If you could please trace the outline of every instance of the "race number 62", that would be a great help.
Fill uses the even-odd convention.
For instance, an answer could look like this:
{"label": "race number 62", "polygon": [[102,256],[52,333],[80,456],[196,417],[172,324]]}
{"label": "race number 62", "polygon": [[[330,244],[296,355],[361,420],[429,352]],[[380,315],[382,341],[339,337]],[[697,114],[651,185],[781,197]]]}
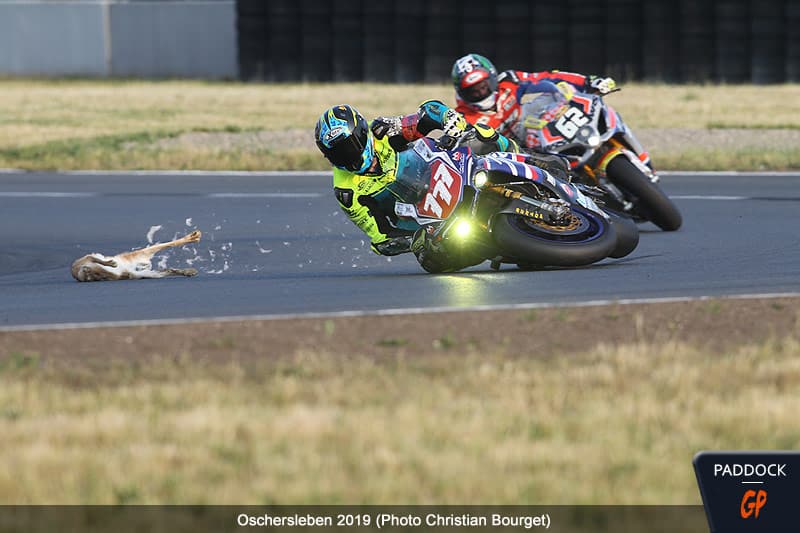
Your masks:
{"label": "race number 62", "polygon": [[589,118],[579,109],[575,107],[570,107],[558,120],[555,125],[556,129],[566,138],[570,139],[574,137],[580,127],[583,126],[589,122]]}

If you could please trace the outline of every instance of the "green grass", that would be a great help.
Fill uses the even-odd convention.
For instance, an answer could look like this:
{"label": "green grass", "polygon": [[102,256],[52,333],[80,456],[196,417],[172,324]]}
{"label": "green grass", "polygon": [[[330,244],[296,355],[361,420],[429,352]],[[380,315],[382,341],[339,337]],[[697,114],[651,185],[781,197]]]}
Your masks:
{"label": "green grass", "polygon": [[[345,84],[267,84],[182,81],[125,81],[0,79],[0,167],[31,169],[160,169],[326,169],[326,163],[310,143],[315,119],[324,108],[339,103],[352,103],[368,117],[412,112],[424,99],[437,98],[453,103],[452,87],[445,84],[398,85],[349,83]],[[734,128],[796,130],[800,121],[800,88],[796,85],[751,86],[681,86],[630,84],[606,98],[633,128],[729,129]],[[653,153],[658,169],[800,169],[800,157],[792,147],[781,146],[752,149],[747,146],[720,149],[698,147],[677,152]],[[157,142],[192,132],[215,132],[234,135],[258,131],[281,131],[289,129],[308,135],[309,143],[301,147],[288,147],[278,142],[260,147],[227,147],[213,144],[165,146]]]}

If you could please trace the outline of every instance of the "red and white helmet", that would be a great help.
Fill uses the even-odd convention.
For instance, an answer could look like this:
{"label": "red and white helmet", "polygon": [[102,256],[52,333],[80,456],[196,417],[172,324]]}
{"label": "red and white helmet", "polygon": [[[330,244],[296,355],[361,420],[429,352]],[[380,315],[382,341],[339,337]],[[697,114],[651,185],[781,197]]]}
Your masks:
{"label": "red and white helmet", "polygon": [[491,110],[495,107],[497,92],[497,71],[493,64],[485,57],[475,53],[471,53],[458,59],[453,66],[451,74],[453,82],[458,98],[469,106],[481,111]]}

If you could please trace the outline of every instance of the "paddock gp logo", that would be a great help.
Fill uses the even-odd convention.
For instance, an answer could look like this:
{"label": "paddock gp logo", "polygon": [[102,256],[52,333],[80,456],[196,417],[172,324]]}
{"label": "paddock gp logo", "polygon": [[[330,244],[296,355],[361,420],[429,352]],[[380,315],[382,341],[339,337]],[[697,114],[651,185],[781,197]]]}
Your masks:
{"label": "paddock gp logo", "polygon": [[743,519],[747,519],[753,516],[757,519],[761,508],[763,508],[767,501],[767,491],[759,489],[758,491],[750,489],[744,492],[741,504],[740,512]]}
{"label": "paddock gp logo", "polygon": [[782,532],[797,529],[796,506],[796,496],[800,490],[800,452],[765,452],[701,452],[696,455],[693,462],[698,483],[706,513],[712,533],[748,532]]}
{"label": "paddock gp logo", "polygon": [[[763,478],[768,477],[786,477],[786,464],[776,463],[764,464],[714,463],[714,476],[740,478],[743,485],[749,484],[760,485],[764,483]],[[761,510],[767,504],[767,491],[759,488],[758,490],[746,489],[743,494],[740,507],[740,514],[743,519],[758,518]]]}

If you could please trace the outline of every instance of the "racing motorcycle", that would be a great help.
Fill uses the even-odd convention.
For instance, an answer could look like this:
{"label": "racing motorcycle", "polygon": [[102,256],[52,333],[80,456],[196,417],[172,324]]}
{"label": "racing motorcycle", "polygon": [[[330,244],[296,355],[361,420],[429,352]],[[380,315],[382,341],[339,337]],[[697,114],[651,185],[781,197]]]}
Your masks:
{"label": "racing motorcycle", "polygon": [[603,191],[604,208],[628,214],[638,221],[651,221],[665,231],[674,231],[680,228],[683,216],[658,185],[658,176],[638,158],[633,149],[638,143],[618,113],[604,102],[601,96],[578,92],[569,84],[562,82],[555,84],[549,81],[542,81],[522,88],[519,98],[522,119],[514,126],[513,136],[528,150],[565,156],[578,180],[585,184],[594,186]]}
{"label": "racing motorcycle", "polygon": [[399,154],[395,181],[386,188],[395,199],[394,211],[400,220],[413,220],[427,231],[431,239],[463,250],[468,248],[471,255],[489,260],[496,271],[502,263],[512,263],[524,268],[551,266],[573,267],[591,264],[607,257],[624,257],[638,245],[638,229],[632,220],[604,212],[582,186],[560,180],[544,170],[525,162],[528,156],[517,153],[496,152],[485,156],[476,156],[467,145],[445,150],[435,139],[421,138]]}

